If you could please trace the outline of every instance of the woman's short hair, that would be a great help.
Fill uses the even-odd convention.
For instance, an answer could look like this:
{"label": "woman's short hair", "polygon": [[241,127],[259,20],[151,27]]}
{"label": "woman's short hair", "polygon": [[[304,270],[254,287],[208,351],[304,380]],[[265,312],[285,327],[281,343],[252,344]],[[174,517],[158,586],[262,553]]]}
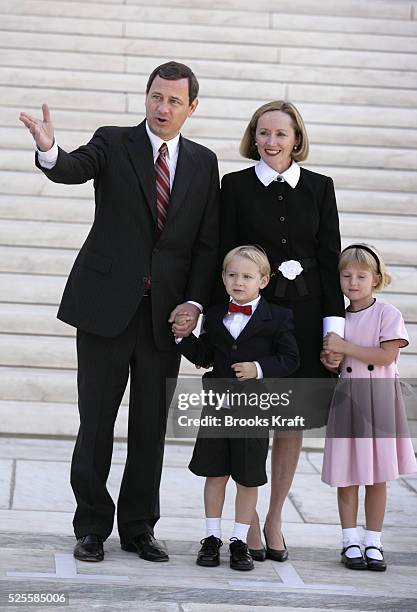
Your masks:
{"label": "woman's short hair", "polygon": [[262,248],[254,245],[241,245],[229,251],[224,258],[222,268],[225,273],[228,265],[233,257],[238,256],[246,258],[256,264],[262,277],[265,276],[269,276],[271,271],[267,255]]}
{"label": "woman's short hair", "polygon": [[339,259],[339,271],[342,271],[350,265],[354,265],[371,272],[377,277],[378,281],[375,287],[375,291],[382,291],[391,281],[391,276],[387,271],[383,260],[374,247],[364,243],[359,243],[346,247],[342,252]]}
{"label": "woman's short hair", "polygon": [[259,160],[260,156],[255,144],[256,138],[256,129],[259,118],[265,113],[273,111],[280,111],[285,113],[290,116],[297,141],[297,149],[292,152],[292,159],[297,162],[303,161],[308,158],[309,146],[309,142],[307,133],[303,119],[297,108],[290,101],[276,100],[267,103],[258,108],[252,116],[249,123],[246,128],[240,144],[239,151],[242,156],[248,159]]}

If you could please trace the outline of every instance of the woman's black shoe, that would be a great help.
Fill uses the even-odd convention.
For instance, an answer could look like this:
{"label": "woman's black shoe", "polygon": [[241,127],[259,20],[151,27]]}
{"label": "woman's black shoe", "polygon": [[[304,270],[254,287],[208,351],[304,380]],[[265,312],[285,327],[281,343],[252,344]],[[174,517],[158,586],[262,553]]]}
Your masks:
{"label": "woman's black shoe", "polygon": [[198,553],[196,563],[201,566],[210,567],[218,566],[220,563],[220,549],[223,543],[220,539],[212,535],[205,538],[200,541],[202,546]]}
{"label": "woman's black shoe", "polygon": [[383,558],[383,549],[375,546],[369,546],[365,548],[365,557],[367,568],[372,571],[386,571],[387,567],[386,563],[384,559],[380,560],[371,558],[367,554],[367,550],[374,549],[379,551]]}
{"label": "woman's black shoe", "polygon": [[[357,544],[353,544],[343,548],[341,554],[341,562],[349,569],[357,570],[361,570],[366,569],[367,566],[364,559],[359,545]],[[346,551],[351,548],[358,548],[361,556],[351,558],[346,556]]]}
{"label": "woman's black shoe", "polygon": [[254,561],[262,562],[266,560],[266,551],[264,547],[260,548],[262,549],[253,549],[249,548],[249,552],[251,556]]}
{"label": "woman's black shoe", "polygon": [[266,536],[265,527],[264,527],[263,531],[265,539],[266,549],[266,558],[274,561],[283,562],[288,559],[288,552],[283,535],[281,533],[283,539],[284,549],[281,550],[269,548],[267,538]]}

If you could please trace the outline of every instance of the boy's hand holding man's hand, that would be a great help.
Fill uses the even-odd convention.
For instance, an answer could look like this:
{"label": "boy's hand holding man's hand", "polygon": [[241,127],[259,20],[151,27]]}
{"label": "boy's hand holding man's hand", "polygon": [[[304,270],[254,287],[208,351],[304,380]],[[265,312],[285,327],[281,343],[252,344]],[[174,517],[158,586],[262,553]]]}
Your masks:
{"label": "boy's hand holding man's hand", "polygon": [[177,311],[175,310],[171,315],[169,322],[173,322],[172,331],[176,338],[181,338],[189,336],[192,332],[196,325],[198,318],[198,314],[195,318],[194,313],[190,313],[189,311],[181,309]]}
{"label": "boy's hand holding man's hand", "polygon": [[231,368],[233,369],[238,380],[245,381],[243,380],[256,379],[257,377],[257,370],[256,366],[254,362],[241,362],[232,364]]}

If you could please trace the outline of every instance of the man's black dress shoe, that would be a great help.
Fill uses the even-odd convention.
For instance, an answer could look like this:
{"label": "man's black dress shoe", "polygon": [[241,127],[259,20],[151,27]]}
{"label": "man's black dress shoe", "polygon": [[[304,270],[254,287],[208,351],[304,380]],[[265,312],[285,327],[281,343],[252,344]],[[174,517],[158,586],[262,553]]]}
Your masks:
{"label": "man's black dress shoe", "polygon": [[220,549],[223,543],[220,539],[212,535],[205,538],[200,541],[202,546],[197,555],[196,563],[201,566],[210,567],[218,566],[220,563]]}
{"label": "man's black dress shoe", "polygon": [[94,562],[98,562],[104,560],[103,540],[102,536],[95,534],[89,534],[78,539],[73,552],[75,558],[81,561]]}
{"label": "man's black dress shoe", "polygon": [[387,567],[386,563],[384,559],[380,560],[371,558],[367,554],[368,549],[374,549],[379,551],[383,558],[383,549],[373,546],[369,546],[365,548],[365,557],[367,568],[372,571],[386,571]]}
{"label": "man's black dress shoe", "polygon": [[266,551],[264,547],[260,548],[262,549],[253,549],[249,548],[249,552],[251,556],[254,561],[262,562],[266,560]]}
{"label": "man's black dress shoe", "polygon": [[230,556],[230,566],[232,569],[246,571],[254,569],[254,564],[247,545],[246,543],[236,538],[231,538],[229,546]]}
{"label": "man's black dress shoe", "polygon": [[265,539],[266,549],[266,558],[274,561],[283,562],[288,559],[288,552],[283,535],[281,533],[283,539],[284,549],[275,549],[269,548],[265,530],[265,526],[263,530]]}
{"label": "man's black dress shoe", "polygon": [[[361,570],[366,569],[367,566],[364,559],[359,545],[357,544],[353,544],[343,548],[341,554],[341,562],[349,569],[357,570]],[[351,548],[358,548],[359,550],[360,556],[351,558],[346,556],[346,551]]]}
{"label": "man's black dress shoe", "polygon": [[146,532],[135,536],[130,542],[121,542],[121,549],[130,552],[135,552],[144,560],[156,562],[168,561],[169,557],[167,553],[151,533]]}

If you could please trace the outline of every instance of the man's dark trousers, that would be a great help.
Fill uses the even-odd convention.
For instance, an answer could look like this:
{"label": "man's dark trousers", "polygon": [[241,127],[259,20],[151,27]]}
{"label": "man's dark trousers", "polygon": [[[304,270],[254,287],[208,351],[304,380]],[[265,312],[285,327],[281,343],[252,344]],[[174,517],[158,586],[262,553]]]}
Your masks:
{"label": "man's dark trousers", "polygon": [[150,298],[144,297],[135,316],[124,332],[115,338],[106,338],[78,330],[77,335],[79,407],[80,415],[80,427],[72,461],[71,481],[78,505],[74,520],[75,533],[77,537],[93,533],[101,534],[105,540],[110,535],[113,525],[114,503],[106,488],[106,484],[111,464],[114,424],[127,382],[130,368],[131,382],[128,429],[128,454],[119,496],[117,512],[119,533],[122,541],[129,541],[134,536],[146,531],[153,533],[153,527],[159,517],[159,487],[162,467],[167,411],[175,386],[165,379],[176,379],[179,370],[180,356],[177,350],[161,351],[155,346],[152,332]]}

